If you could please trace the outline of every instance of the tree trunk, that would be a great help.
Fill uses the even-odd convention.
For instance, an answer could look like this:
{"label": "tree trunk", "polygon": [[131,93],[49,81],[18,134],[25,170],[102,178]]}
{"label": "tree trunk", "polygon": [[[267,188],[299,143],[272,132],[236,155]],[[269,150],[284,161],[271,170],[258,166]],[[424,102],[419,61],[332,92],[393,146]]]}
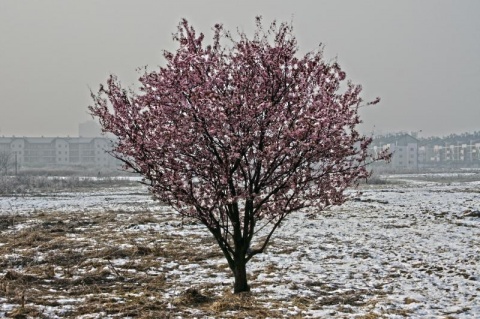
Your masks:
{"label": "tree trunk", "polygon": [[239,256],[241,257],[235,259],[235,266],[234,271],[233,269],[235,279],[234,286],[234,291],[235,295],[237,293],[246,292],[250,291],[250,288],[247,282],[246,265],[246,263],[245,256]]}

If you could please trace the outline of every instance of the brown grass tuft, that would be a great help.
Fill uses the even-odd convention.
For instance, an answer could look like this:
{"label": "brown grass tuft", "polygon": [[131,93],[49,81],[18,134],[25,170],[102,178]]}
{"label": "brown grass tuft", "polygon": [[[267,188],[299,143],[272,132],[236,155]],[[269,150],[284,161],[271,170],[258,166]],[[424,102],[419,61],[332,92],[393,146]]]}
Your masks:
{"label": "brown grass tuft", "polygon": [[198,289],[194,288],[188,288],[187,290],[182,293],[179,297],[175,298],[174,302],[172,303],[175,305],[196,305],[205,303],[211,301],[211,298],[207,296],[202,294]]}
{"label": "brown grass tuft", "polygon": [[212,303],[210,309],[215,312],[236,311],[252,309],[254,306],[254,299],[250,293],[245,293],[233,294],[228,292],[219,299]]}

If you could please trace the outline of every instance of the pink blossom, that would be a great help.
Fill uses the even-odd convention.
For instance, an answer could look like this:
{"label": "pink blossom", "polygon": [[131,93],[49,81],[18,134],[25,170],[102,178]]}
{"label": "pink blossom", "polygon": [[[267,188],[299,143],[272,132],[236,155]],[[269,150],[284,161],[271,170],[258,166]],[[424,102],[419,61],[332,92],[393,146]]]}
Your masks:
{"label": "pink blossom", "polygon": [[[321,50],[300,56],[291,25],[273,23],[269,29],[263,30],[261,18],[257,18],[257,30],[252,39],[242,32],[235,40],[217,23],[214,27],[214,46],[204,46],[202,34],[198,35],[186,20],[182,20],[174,39],[180,44],[176,52],[164,52],[166,65],[157,70],[143,74],[139,80],[141,84],[140,93],[136,94],[123,90],[115,76],[109,77],[106,87],[101,86],[98,95],[92,94],[94,105],[89,108],[92,115],[98,118],[105,132],[112,132],[118,139],[114,154],[125,163],[125,167],[142,175],[156,199],[172,206],[182,215],[195,218],[206,226],[217,241],[235,276],[235,292],[247,290],[245,264],[255,255],[264,251],[273,233],[290,213],[314,206],[319,214],[326,206],[342,204],[345,200],[344,190],[369,175],[366,164],[379,158],[371,158],[367,150],[371,140],[359,134],[355,128],[360,122],[357,111],[362,102],[360,86],[349,83],[345,91],[341,92],[339,83],[347,76],[337,63],[329,64],[323,60]],[[269,229],[267,237],[253,246],[258,227]]]}

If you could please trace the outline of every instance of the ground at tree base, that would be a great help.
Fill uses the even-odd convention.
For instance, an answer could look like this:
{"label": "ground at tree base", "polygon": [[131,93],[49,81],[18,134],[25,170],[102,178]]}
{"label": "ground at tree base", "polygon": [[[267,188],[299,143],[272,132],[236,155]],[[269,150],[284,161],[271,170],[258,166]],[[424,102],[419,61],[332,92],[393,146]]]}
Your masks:
{"label": "ground at tree base", "polygon": [[0,197],[0,317],[23,318],[299,318],[472,318],[480,316],[480,218],[472,213],[480,210],[480,183],[476,181],[437,182],[420,178],[414,180],[390,176],[391,184],[362,185],[358,193],[352,192],[352,201],[319,214],[309,213],[292,215],[278,231],[266,253],[257,256],[247,265],[252,293],[232,295],[232,277],[225,260],[213,239],[203,226],[190,220],[182,220],[167,207],[153,202],[141,186],[94,190],[90,192],[65,192],[22,197]]}

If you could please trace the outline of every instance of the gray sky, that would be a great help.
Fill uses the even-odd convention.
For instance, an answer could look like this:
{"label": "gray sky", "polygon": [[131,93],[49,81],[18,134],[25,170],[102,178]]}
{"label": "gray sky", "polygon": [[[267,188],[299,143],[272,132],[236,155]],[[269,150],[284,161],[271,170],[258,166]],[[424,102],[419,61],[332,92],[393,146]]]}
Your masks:
{"label": "gray sky", "polygon": [[412,131],[422,131],[422,136],[439,135],[480,130],[480,0],[399,0],[264,1],[193,0],[189,1],[132,1],[128,0],[36,1],[0,0],[0,135],[33,136],[78,136],[78,123],[91,119],[86,110],[90,103],[89,88],[97,90],[99,84],[104,83],[111,72],[118,75],[123,84],[135,86],[138,75],[136,68],[148,65],[151,70],[164,63],[161,53],[163,49],[175,50],[171,37],[181,17],[185,17],[210,39],[213,24],[220,22],[233,31],[237,26],[248,32],[254,29],[254,16],[262,15],[267,23],[273,19],[293,21],[300,48],[304,52],[314,49],[322,42],[325,46],[325,56],[329,59],[336,57],[350,79],[363,85],[365,99],[383,98],[380,104],[362,109],[363,132]]}

